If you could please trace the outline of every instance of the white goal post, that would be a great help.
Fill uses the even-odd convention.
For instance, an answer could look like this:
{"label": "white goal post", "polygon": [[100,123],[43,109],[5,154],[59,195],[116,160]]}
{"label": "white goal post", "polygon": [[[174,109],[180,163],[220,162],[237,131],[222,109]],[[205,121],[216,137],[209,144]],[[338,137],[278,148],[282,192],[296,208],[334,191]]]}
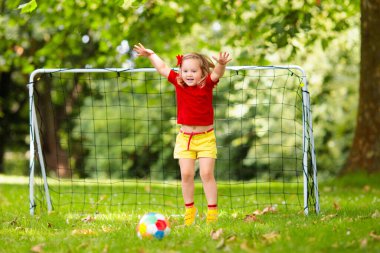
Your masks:
{"label": "white goal post", "polygon": [[[296,147],[292,144],[284,143],[280,143],[281,147],[271,148],[271,135],[278,140],[286,142],[292,138],[298,138],[302,144],[301,150],[302,155],[299,159],[301,164],[302,176],[303,200],[302,207],[305,214],[309,214],[310,208],[318,214],[320,211],[316,161],[313,132],[310,98],[308,87],[308,83],[305,72],[300,66],[292,65],[286,66],[231,66],[226,69],[232,74],[224,76],[225,82],[230,84],[233,89],[242,89],[242,92],[234,96],[234,98],[248,96],[255,108],[253,115],[249,122],[253,122],[258,125],[253,127],[256,139],[250,142],[256,147],[244,147],[250,151],[246,151],[260,157],[259,151],[263,151],[266,157],[262,161],[266,161],[260,171],[264,171],[272,168],[275,164],[281,168],[281,171],[274,170],[273,182],[272,175],[267,176],[255,173],[249,175],[250,178],[245,185],[252,184],[259,182],[257,178],[269,178],[269,183],[264,185],[276,184],[274,182],[281,181],[285,182],[287,177],[285,174],[291,174],[297,176],[297,172],[293,173],[285,167],[289,164],[297,163],[298,159],[297,155],[293,158],[288,158],[286,152],[292,148],[298,152]],[[117,68],[108,68],[106,69],[37,69],[31,73],[28,86],[29,94],[30,141],[29,182],[29,206],[31,215],[35,215],[36,203],[36,167],[40,167],[38,171],[42,183],[40,185],[47,211],[52,211],[54,207],[49,182],[49,170],[46,165],[44,154],[41,127],[41,116],[37,115],[39,110],[36,104],[36,89],[40,76],[45,75],[59,75],[61,84],[65,79],[62,74],[82,75],[84,74],[89,76],[99,74],[115,73],[116,78],[120,78],[120,74],[134,75],[136,73],[154,73],[157,71],[153,68],[127,69]],[[282,94],[288,91],[282,84],[275,88],[270,85],[275,85],[275,79],[283,79],[275,73],[279,71],[285,71],[289,73],[286,80],[288,80],[290,76],[297,75],[299,93],[302,104],[300,108],[302,115],[302,135],[298,136],[298,130],[291,133],[281,129],[275,131],[271,130],[273,119],[269,120],[271,110],[283,112],[284,109],[279,105],[277,110],[276,104],[281,102],[283,107],[289,106],[283,97],[280,102],[272,102],[270,98],[258,97],[257,90],[269,89],[264,92],[272,97],[277,88]],[[237,113],[239,116],[240,124],[246,124],[245,119],[248,109],[243,105],[244,101],[237,106],[234,101],[227,105],[222,105],[221,107],[231,112],[225,115],[233,115],[233,111],[232,107],[241,109]],[[244,181],[244,169],[249,168],[254,168],[260,164],[256,161],[252,162],[248,161],[242,162],[241,170],[236,172],[237,176],[230,176],[235,180],[239,181]],[[265,101],[265,118],[261,120],[254,117],[259,117],[259,106],[257,101]],[[284,126],[290,122],[288,118],[277,115],[273,117],[276,123],[281,122],[281,126],[275,126],[279,128]],[[220,150],[228,150],[226,157],[232,156],[233,144],[225,144]],[[129,89],[127,86],[135,80],[133,76],[131,79],[123,79],[116,82],[126,82],[123,89]],[[235,73],[244,73],[239,77],[239,84],[234,84]],[[103,91],[105,85],[101,84],[100,87],[102,94],[97,96],[106,96],[107,92]],[[261,128],[266,129],[266,133],[260,133],[260,125],[263,121],[266,125]],[[290,194],[286,187],[282,187],[282,195]],[[221,129],[227,125],[216,123],[216,130],[218,133],[218,125]],[[229,122],[229,118],[225,116],[219,122]],[[242,142],[247,138],[242,136],[239,138],[235,138],[235,144],[237,139]],[[123,176],[118,176],[122,181],[128,171],[122,171]],[[85,139],[85,130],[80,133],[82,139]],[[170,88],[170,83],[164,80],[158,82],[167,82],[165,85]],[[222,164],[231,162],[222,160],[220,167],[224,167]],[[156,82],[156,79],[145,79],[149,82]],[[268,77],[265,73],[267,71],[274,74]],[[263,193],[255,192],[252,196],[258,196]],[[96,148],[91,147],[90,150],[96,153]],[[153,124],[157,121],[150,121],[146,124]],[[227,135],[233,130],[225,130]],[[278,194],[270,188],[268,188],[274,194]],[[257,85],[254,88],[249,86],[253,84]],[[220,94],[224,97],[230,97],[228,95]],[[215,111],[218,111],[218,106],[215,106]],[[227,170],[220,173],[225,175]],[[167,180],[163,175],[162,181]],[[249,72],[259,74],[245,74]],[[94,106],[92,112],[98,108]],[[298,110],[292,107],[291,110],[295,111]],[[263,143],[258,142],[261,137]],[[283,135],[289,135],[290,137],[283,137]],[[273,155],[271,150],[276,150]],[[95,80],[91,76],[89,80]],[[104,77],[103,84],[107,77]],[[266,77],[269,80],[263,81]],[[44,128],[49,127],[48,123]],[[141,146],[138,144],[135,149]],[[234,187],[229,186],[231,190]],[[39,166],[35,166],[38,162]]]}

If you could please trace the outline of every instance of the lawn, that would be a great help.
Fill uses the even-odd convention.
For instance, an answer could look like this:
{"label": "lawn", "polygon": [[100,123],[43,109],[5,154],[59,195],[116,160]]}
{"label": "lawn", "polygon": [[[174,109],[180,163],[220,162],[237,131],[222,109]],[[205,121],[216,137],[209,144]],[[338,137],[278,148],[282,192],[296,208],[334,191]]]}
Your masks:
{"label": "lawn", "polygon": [[39,213],[33,216],[29,215],[29,198],[27,178],[0,176],[0,252],[193,252],[339,252],[380,252],[380,175],[354,175],[319,183],[321,212],[319,215],[311,214],[307,217],[300,211],[258,208],[247,211],[238,210],[221,211],[219,221],[215,226],[205,225],[204,216],[201,215],[193,227],[183,227],[181,216],[169,216],[172,230],[170,235],[162,240],[140,240],[136,235],[135,227],[144,210],[136,211],[88,214],[69,213],[65,212]]}

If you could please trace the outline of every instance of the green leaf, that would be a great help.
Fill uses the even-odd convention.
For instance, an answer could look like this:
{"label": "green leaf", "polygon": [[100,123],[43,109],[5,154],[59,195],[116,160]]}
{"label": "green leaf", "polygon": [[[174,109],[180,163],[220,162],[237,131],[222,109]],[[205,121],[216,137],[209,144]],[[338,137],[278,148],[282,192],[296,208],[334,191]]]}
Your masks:
{"label": "green leaf", "polygon": [[127,10],[128,9],[131,7],[134,1],[135,0],[118,0],[118,5]]}
{"label": "green leaf", "polygon": [[124,4],[124,0],[115,0],[114,3],[118,6],[122,6]]}
{"label": "green leaf", "polygon": [[36,0],[32,0],[29,2],[18,6],[18,9],[21,9],[21,13],[29,13],[33,11],[37,8],[37,4]]}

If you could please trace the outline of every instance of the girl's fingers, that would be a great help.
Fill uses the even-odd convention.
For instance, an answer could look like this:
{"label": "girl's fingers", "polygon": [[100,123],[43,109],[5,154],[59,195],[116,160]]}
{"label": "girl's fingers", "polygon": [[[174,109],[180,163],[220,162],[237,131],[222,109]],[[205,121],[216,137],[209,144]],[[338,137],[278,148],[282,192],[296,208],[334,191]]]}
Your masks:
{"label": "girl's fingers", "polygon": [[146,49],[145,48],[141,43],[136,44],[138,45],[134,45],[134,48],[141,51]]}
{"label": "girl's fingers", "polygon": [[219,63],[223,63],[225,64],[232,60],[230,57],[229,59],[230,55],[228,52],[220,52],[219,54],[219,58],[218,58],[214,56],[212,56],[213,59]]}

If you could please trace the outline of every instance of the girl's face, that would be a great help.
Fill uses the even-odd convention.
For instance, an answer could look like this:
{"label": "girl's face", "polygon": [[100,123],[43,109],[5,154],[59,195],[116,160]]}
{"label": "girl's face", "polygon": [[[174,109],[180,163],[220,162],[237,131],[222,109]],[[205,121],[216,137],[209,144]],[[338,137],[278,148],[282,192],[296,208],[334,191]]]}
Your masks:
{"label": "girl's face", "polygon": [[202,71],[200,65],[200,63],[198,59],[187,59],[182,62],[181,71],[181,77],[186,84],[186,85],[190,86],[194,86],[198,84],[201,81],[202,77]]}

